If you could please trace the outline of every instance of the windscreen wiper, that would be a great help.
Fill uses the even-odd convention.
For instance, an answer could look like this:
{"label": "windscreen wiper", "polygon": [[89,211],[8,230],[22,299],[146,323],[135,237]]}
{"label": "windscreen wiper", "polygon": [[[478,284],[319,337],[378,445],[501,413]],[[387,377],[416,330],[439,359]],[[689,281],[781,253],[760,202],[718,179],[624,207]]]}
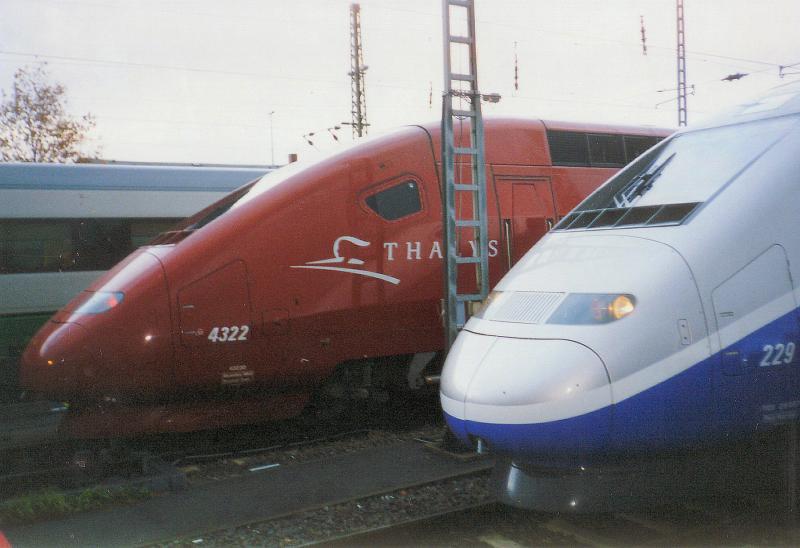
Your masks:
{"label": "windscreen wiper", "polygon": [[632,181],[613,197],[614,203],[616,208],[630,207],[632,203],[636,198],[641,196],[651,189],[655,181],[669,162],[678,154],[674,152],[659,164],[653,164],[647,169],[632,179]]}

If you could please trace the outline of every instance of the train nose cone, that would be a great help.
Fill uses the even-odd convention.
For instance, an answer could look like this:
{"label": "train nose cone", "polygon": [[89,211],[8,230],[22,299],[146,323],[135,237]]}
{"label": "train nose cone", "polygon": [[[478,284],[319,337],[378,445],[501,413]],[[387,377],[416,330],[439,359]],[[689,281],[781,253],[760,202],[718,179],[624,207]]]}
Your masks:
{"label": "train nose cone", "polygon": [[39,393],[45,396],[63,398],[79,389],[85,382],[90,382],[93,375],[92,364],[96,362],[88,331],[74,322],[59,323],[51,321],[42,328],[31,341],[23,354],[20,369],[20,383],[24,389]]}
{"label": "train nose cone", "polygon": [[442,379],[441,400],[450,428],[463,440],[473,442],[477,438],[484,440],[494,452],[534,453],[552,451],[580,451],[606,445],[608,441],[612,396],[608,373],[602,361],[589,347],[568,340],[515,339],[462,332],[447,359]]}
{"label": "train nose cone", "polygon": [[123,396],[158,396],[157,391],[167,392],[172,389],[173,371],[170,304],[166,277],[161,261],[150,252],[140,250],[130,256],[99,279],[88,289],[77,296],[37,333],[22,356],[20,381],[27,390],[48,395],[53,399],[67,401],[113,400]]}

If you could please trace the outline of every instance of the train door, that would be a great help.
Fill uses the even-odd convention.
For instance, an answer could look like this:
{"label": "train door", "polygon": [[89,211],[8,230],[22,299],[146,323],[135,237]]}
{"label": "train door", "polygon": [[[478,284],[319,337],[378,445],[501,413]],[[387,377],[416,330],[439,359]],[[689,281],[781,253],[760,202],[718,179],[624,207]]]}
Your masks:
{"label": "train door", "polygon": [[712,298],[721,353],[715,365],[716,422],[731,430],[753,428],[760,424],[772,424],[797,418],[800,410],[800,385],[798,378],[800,363],[800,328],[787,257],[782,246],[774,245],[745,266],[713,291]]}
{"label": "train door", "polygon": [[[255,324],[251,308],[246,266],[242,261],[235,261],[181,289],[178,294],[180,330],[180,349],[178,353],[178,378],[180,383],[189,386],[214,388],[219,386],[232,388],[249,385],[260,380],[256,378],[257,369],[263,362],[261,348],[258,339],[261,321]],[[219,297],[221,288],[225,288],[224,299]]]}
{"label": "train door", "polygon": [[551,229],[556,220],[555,203],[550,176],[546,169],[526,166],[491,166],[498,199],[501,224],[502,248],[509,268],[515,264],[535,243]]}

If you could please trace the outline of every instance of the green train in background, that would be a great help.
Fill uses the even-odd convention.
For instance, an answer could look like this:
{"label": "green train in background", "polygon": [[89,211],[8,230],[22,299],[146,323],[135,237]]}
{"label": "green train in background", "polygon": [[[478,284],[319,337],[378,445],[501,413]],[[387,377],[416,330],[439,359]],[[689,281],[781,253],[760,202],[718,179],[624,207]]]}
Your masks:
{"label": "green train in background", "polygon": [[47,319],[96,278],[141,245],[240,186],[260,177],[272,169],[266,166],[252,167],[134,164],[66,164],[0,163],[0,402],[18,398],[17,373],[18,359],[31,337]]}

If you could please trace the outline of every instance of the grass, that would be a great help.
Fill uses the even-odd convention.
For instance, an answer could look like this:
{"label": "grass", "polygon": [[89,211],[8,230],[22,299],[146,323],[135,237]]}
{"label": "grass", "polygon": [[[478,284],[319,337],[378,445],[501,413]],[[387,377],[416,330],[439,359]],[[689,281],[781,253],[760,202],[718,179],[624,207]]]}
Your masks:
{"label": "grass", "polygon": [[52,519],[109,506],[128,504],[146,499],[154,495],[149,489],[141,487],[125,487],[123,488],[90,488],[78,493],[64,493],[53,491],[48,491],[28,495],[0,503],[0,525],[7,526]]}

